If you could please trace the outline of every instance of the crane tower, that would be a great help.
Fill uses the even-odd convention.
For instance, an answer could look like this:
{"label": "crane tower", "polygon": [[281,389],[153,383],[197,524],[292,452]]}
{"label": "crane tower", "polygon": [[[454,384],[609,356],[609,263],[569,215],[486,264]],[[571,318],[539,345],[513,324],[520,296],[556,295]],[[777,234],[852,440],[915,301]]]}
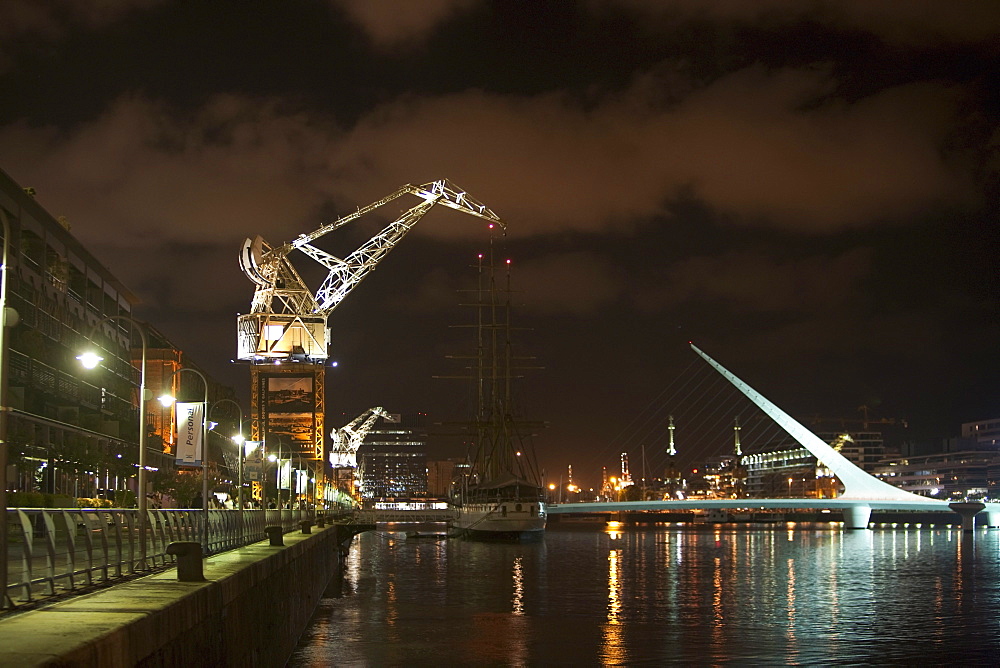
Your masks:
{"label": "crane tower", "polygon": [[[498,215],[445,178],[419,186],[406,185],[383,198],[287,242],[272,245],[259,236],[245,239],[239,255],[240,267],[256,287],[249,313],[237,316],[237,358],[251,363],[251,438],[264,441],[266,450],[313,461],[310,467],[326,466],[324,441],[325,385],[324,362],[328,359],[330,338],[327,318],[431,208],[439,204],[487,221],[490,227],[505,228]],[[415,196],[419,201],[344,258],[337,257],[316,245],[320,238],[406,195]],[[293,250],[318,263],[328,273],[314,292],[293,264]],[[349,452],[338,453],[349,458]]]}

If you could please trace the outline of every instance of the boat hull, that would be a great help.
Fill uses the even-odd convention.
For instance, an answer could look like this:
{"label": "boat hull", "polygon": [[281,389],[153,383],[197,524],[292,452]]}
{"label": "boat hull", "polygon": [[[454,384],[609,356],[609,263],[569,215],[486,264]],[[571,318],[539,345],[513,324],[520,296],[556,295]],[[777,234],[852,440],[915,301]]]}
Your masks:
{"label": "boat hull", "polygon": [[479,540],[529,540],[538,539],[543,536],[546,525],[546,515],[544,502],[511,501],[498,503],[482,504],[467,504],[455,507],[455,517],[451,525],[453,534]]}

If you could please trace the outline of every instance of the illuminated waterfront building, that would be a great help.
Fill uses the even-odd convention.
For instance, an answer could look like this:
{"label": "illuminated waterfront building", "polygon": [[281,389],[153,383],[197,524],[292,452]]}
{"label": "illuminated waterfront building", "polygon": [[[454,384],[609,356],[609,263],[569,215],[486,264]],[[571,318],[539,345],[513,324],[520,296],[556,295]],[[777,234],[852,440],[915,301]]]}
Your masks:
{"label": "illuminated waterfront building", "polygon": [[[139,299],[73,236],[68,220],[54,217],[39,204],[32,189],[25,189],[0,170],[0,204],[10,227],[7,280],[7,305],[18,313],[18,322],[7,329],[8,391],[8,486],[11,491],[38,492],[77,497],[109,497],[135,483],[139,436],[139,370],[142,350],[130,319]],[[171,411],[154,400],[143,405],[147,432],[145,460],[151,471],[173,469]],[[148,324],[147,389],[179,390],[180,375],[172,388],[164,388],[165,378],[184,361],[184,366],[193,366],[163,334]],[[83,371],[76,357],[89,345],[91,335],[102,350],[103,361],[98,369]],[[210,397],[232,396],[231,390],[211,384]]]}
{"label": "illuminated waterfront building", "polygon": [[888,459],[876,467],[875,475],[889,483],[908,491],[937,498],[956,499],[967,499],[997,498],[1000,493],[1000,454],[994,451],[966,450]]}
{"label": "illuminated waterfront building", "polygon": [[388,418],[380,417],[366,437],[358,453],[360,496],[365,500],[427,498],[428,492],[426,414],[405,415],[393,414]]}

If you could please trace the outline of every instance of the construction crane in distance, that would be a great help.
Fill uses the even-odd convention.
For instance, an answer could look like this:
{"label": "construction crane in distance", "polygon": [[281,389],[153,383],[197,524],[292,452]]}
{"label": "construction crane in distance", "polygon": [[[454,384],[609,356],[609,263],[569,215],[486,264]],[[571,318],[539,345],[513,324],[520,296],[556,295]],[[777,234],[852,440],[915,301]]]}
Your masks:
{"label": "construction crane in distance", "polygon": [[[284,244],[272,247],[259,236],[245,239],[240,254],[240,267],[256,286],[250,313],[237,316],[238,359],[258,363],[289,361],[321,364],[328,358],[329,338],[328,316],[433,206],[440,204],[488,221],[490,228],[505,226],[493,211],[447,180],[441,180],[419,186],[405,185],[386,197]],[[317,239],[405,195],[414,195],[422,201],[403,213],[347,257],[339,258],[313,245]],[[314,260],[329,271],[316,293],[312,293],[288,257],[293,251],[299,251]]]}
{"label": "construction crane in distance", "polygon": [[363,412],[346,425],[338,429],[334,428],[331,432],[330,462],[334,469],[341,468],[357,468],[357,453],[365,437],[371,429],[378,417],[389,419],[389,414],[381,407],[373,407]]}

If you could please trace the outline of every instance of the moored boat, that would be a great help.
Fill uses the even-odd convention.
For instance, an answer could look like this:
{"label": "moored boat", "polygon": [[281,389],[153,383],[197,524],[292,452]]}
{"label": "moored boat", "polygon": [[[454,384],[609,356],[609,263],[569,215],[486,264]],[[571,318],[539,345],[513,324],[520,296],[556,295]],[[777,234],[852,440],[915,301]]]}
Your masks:
{"label": "moored boat", "polygon": [[475,436],[475,454],[470,457],[470,467],[453,485],[450,501],[456,516],[452,523],[452,535],[489,540],[523,540],[541,537],[547,524],[544,491],[532,447],[524,436],[526,431],[542,425],[514,417],[517,413],[512,400],[513,373],[510,334],[510,263],[507,263],[507,286],[501,291],[497,289],[491,250],[488,266],[484,266],[480,255],[477,324],[477,351],[473,378],[477,394],[477,411],[474,419],[468,426]]}
{"label": "moored boat", "polygon": [[456,518],[452,522],[453,529],[462,535],[471,538],[502,540],[528,540],[540,537],[546,526],[546,513],[543,491],[537,484],[510,475],[507,479],[499,480],[470,487],[455,503]]}

